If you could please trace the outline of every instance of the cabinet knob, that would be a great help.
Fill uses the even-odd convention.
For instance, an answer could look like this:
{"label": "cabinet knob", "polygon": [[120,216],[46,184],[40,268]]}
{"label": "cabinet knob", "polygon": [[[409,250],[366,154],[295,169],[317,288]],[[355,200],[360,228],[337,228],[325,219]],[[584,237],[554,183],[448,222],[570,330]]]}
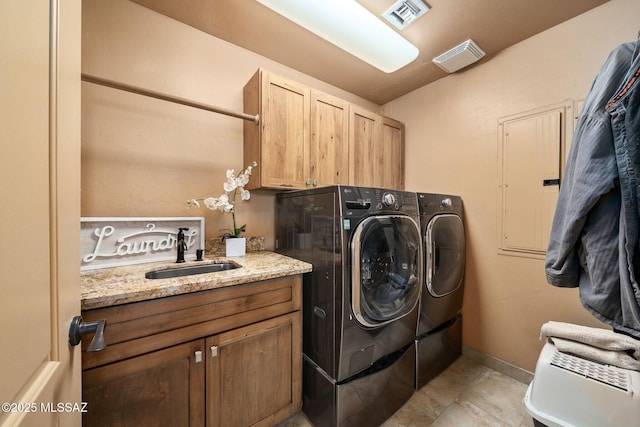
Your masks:
{"label": "cabinet knob", "polygon": [[210,351],[211,349],[211,357],[214,358],[218,355],[218,346],[211,346]]}
{"label": "cabinet knob", "polygon": [[195,362],[198,363],[202,362],[202,351],[196,351],[195,354]]}
{"label": "cabinet knob", "polygon": [[316,187],[318,186],[318,181],[319,180],[315,179],[313,181],[313,186]]}
{"label": "cabinet knob", "polygon": [[307,184],[305,185],[311,185],[311,179],[307,179],[305,183]]}

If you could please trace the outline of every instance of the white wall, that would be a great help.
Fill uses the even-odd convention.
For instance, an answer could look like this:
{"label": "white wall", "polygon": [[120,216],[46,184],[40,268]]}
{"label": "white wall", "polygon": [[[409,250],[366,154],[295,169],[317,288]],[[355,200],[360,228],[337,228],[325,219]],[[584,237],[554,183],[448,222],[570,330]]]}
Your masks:
{"label": "white wall", "polygon": [[[221,195],[227,169],[243,168],[243,148],[242,120],[96,85],[84,82],[82,86],[82,216],[205,216],[207,238],[221,234],[218,230],[231,227],[231,215],[204,209],[187,211],[185,201],[190,198]],[[264,68],[378,112],[382,107],[200,31],[125,0],[84,0],[83,7],[82,72],[88,74],[240,112],[242,112],[242,88],[259,67]],[[274,192],[254,191],[251,200],[237,207],[238,225],[247,223],[247,235],[265,235],[267,248],[274,246]]]}
{"label": "white wall", "polygon": [[564,321],[606,328],[581,307],[576,289],[557,289],[545,283],[543,260],[498,255],[496,238],[498,215],[498,118],[557,103],[569,99],[581,99],[585,97],[598,70],[610,51],[619,43],[635,40],[640,26],[640,0],[612,0],[606,4],[511,47],[481,63],[414,91],[384,106],[384,113],[405,122],[406,128],[406,186],[409,190],[458,194],[464,199],[467,240],[466,291],[463,310],[463,338],[464,344],[533,372],[541,344],[539,336],[540,325],[549,320]]}
{"label": "white wall", "polygon": [[[607,53],[620,42],[634,40],[640,25],[640,0],[615,0],[506,50],[480,64],[419,89],[384,106],[385,114],[406,122],[406,187],[410,190],[461,194],[465,205],[468,246],[463,328],[464,344],[532,371],[542,343],[538,339],[540,325],[549,319],[592,325],[601,325],[579,305],[576,289],[557,289],[546,284],[542,260],[500,256],[496,252],[498,118],[570,99],[583,98]],[[205,210],[186,211],[184,202],[187,198],[221,194],[226,168],[242,168],[242,121],[83,82],[82,93],[82,216],[206,216],[207,237],[218,236],[218,229],[230,227],[230,216]],[[242,86],[260,66],[376,111],[383,109],[353,95],[124,0],[84,0],[83,5],[83,72],[239,111],[242,110]],[[239,207],[239,223],[248,223],[248,235],[266,235],[268,247],[273,247],[274,213],[272,192],[253,192],[251,201]]]}

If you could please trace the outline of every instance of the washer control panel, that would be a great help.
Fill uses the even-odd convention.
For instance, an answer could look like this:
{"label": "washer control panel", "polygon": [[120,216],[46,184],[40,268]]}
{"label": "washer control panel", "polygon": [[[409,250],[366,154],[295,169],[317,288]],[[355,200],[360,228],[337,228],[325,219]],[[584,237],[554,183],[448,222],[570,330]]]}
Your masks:
{"label": "washer control panel", "polygon": [[341,189],[341,193],[343,212],[344,216],[356,216],[368,213],[369,214],[376,212],[402,212],[408,214],[417,214],[418,208],[416,194],[411,192],[399,190],[359,187],[350,187],[346,186]]}
{"label": "washer control panel", "polygon": [[397,203],[395,195],[392,193],[387,192],[383,194],[382,199],[383,204],[390,207],[396,207]]}
{"label": "washer control panel", "polygon": [[417,200],[415,194],[410,192],[381,189],[374,189],[376,200],[376,209],[379,211],[399,211],[411,214],[417,211]]}

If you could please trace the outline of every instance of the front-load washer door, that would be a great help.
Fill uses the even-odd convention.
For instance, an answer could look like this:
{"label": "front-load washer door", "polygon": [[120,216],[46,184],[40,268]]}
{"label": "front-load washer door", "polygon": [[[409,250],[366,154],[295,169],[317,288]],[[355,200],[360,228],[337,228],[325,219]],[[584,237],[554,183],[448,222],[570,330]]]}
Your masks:
{"label": "front-load washer door", "polygon": [[365,218],[354,230],[351,241],[352,271],[351,275],[352,281],[351,294],[352,310],[357,321],[365,327],[377,327],[398,319],[408,314],[418,304],[421,284],[422,254],[419,226],[412,218],[405,216],[382,215]]}
{"label": "front-load washer door", "polygon": [[426,269],[426,288],[433,297],[443,297],[455,291],[462,285],[465,261],[465,242],[464,227],[460,217],[453,214],[444,214],[433,217],[427,226],[425,233]]}

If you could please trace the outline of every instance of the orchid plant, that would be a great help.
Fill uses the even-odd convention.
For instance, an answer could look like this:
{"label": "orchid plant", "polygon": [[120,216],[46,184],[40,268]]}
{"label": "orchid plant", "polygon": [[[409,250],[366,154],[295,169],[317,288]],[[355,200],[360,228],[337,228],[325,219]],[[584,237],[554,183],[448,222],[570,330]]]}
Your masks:
{"label": "orchid plant", "polygon": [[211,210],[218,210],[224,213],[231,213],[233,228],[223,230],[222,239],[240,237],[240,234],[246,230],[246,224],[237,228],[235,215],[236,211],[236,198],[239,194],[241,200],[250,200],[250,192],[243,187],[248,183],[253,168],[258,165],[255,161],[243,169],[236,175],[234,169],[227,170],[226,174],[227,180],[223,185],[225,193],[216,198],[212,197],[187,200],[187,210],[193,206],[200,207],[200,202],[203,202],[206,207]]}

